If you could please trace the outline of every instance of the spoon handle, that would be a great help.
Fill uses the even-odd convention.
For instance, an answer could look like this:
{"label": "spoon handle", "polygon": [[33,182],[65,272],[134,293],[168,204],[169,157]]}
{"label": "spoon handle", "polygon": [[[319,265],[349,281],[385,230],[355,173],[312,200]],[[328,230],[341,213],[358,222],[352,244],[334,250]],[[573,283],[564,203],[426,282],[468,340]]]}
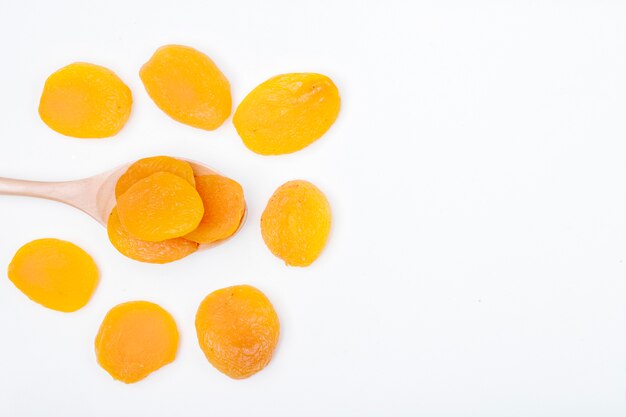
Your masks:
{"label": "spoon handle", "polygon": [[90,181],[86,179],[74,181],[56,182],[45,182],[22,180],[0,177],[0,195],[12,195],[42,198],[62,202],[87,212],[90,201],[89,190]]}

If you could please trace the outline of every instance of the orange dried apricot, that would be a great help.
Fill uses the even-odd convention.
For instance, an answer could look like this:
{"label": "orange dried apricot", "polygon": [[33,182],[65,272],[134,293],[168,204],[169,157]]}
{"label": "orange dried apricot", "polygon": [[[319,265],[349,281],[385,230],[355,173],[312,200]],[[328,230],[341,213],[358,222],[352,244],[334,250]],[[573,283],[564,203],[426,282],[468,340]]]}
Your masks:
{"label": "orange dried apricot", "polygon": [[98,364],[115,379],[127,383],[133,383],[143,379],[153,372],[175,360],[179,342],[179,335],[175,321],[168,312],[156,304],[145,301],[133,301],[120,304],[112,308],[106,315],[100,327],[95,340],[95,348]]}
{"label": "orange dried apricot", "polygon": [[234,234],[240,226],[245,209],[245,204],[242,186],[235,181],[229,178],[219,175],[206,175],[196,177],[196,188],[202,199],[204,207],[204,215],[197,229],[186,235],[186,238],[202,244],[206,244],[227,238]]}
{"label": "orange dried apricot", "polygon": [[163,264],[184,258],[197,250],[199,244],[192,241],[181,237],[169,239],[158,242],[148,242],[131,236],[121,223],[118,216],[116,208],[114,208],[108,220],[107,229],[109,238],[114,247],[122,254],[132,259],[143,262]]}
{"label": "orange dried apricot", "polygon": [[267,246],[274,255],[285,261],[286,265],[297,266],[308,266],[320,255],[327,241],[330,231],[332,215],[328,201],[324,195],[319,189],[309,182],[301,180],[294,180],[286,183],[279,187],[271,197],[261,217],[261,226],[262,236]]}
{"label": "orange dried apricot", "polygon": [[313,143],[327,131],[337,118],[340,107],[340,98],[337,88],[330,78],[320,74],[310,73],[292,73],[275,76],[264,82],[251,91],[239,105],[233,117],[233,122],[245,145],[254,152],[264,155],[277,155],[295,152]]}
{"label": "orange dried apricot", "polygon": [[132,103],[132,95],[130,90],[116,74],[107,68],[89,63],[77,62],[60,69],[48,77],[45,83],[39,106],[39,114],[42,120],[52,129],[64,135],[80,138],[101,138],[113,136],[119,132],[125,124],[129,117]]}
{"label": "orange dried apricot", "polygon": [[183,236],[192,231],[198,226],[203,216],[204,210],[202,200],[195,188],[179,176],[166,172],[157,172],[133,184],[117,201],[117,210],[121,224],[133,236],[139,239],[154,242]]}
{"label": "orange dried apricot", "polygon": [[116,184],[115,193],[117,199],[136,182],[157,172],[168,172],[178,176],[186,180],[193,186],[195,186],[195,182],[193,170],[191,166],[188,162],[165,156],[156,156],[141,159],[133,163],[119,179]]}
{"label": "orange dried apricot", "polygon": [[232,378],[239,379],[247,378],[261,370],[270,362],[279,337],[280,326],[277,314],[267,297],[260,291],[254,287],[247,285],[240,285],[218,290],[208,295],[201,303],[197,311],[195,323],[199,344],[208,360],[215,368]]}
{"label": "orange dried apricot", "polygon": [[14,256],[8,268],[8,277],[16,287],[32,300],[48,308],[64,312],[73,312],[87,304],[97,286],[99,274],[97,266],[89,254],[71,242],[50,238],[33,240],[21,247]]}
{"label": "orange dried apricot", "polygon": [[182,123],[198,128],[209,130],[213,130],[219,127],[231,113],[232,102],[229,82],[220,70],[210,58],[201,52],[190,47],[177,45],[168,45],[159,48],[140,70],[140,77],[149,95],[158,107],[170,117]]}

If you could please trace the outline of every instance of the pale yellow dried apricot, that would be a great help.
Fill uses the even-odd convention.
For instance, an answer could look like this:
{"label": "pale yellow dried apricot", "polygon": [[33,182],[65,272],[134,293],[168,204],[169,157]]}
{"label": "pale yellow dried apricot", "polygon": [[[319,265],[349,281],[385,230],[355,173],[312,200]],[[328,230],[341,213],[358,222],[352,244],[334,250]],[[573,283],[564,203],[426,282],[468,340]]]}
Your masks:
{"label": "pale yellow dried apricot", "polygon": [[196,188],[202,199],[204,207],[204,215],[198,227],[193,231],[185,236],[186,238],[202,244],[212,243],[229,237],[235,233],[240,226],[245,209],[243,190],[240,184],[229,178],[219,175],[196,176]]}
{"label": "pale yellow dried apricot", "polygon": [[221,372],[235,379],[247,378],[263,369],[270,361],[278,341],[280,329],[279,319],[271,303],[263,293],[254,287],[247,285],[239,285],[218,290],[208,295],[201,303],[197,311],[195,323],[198,340],[201,348],[210,363]]}
{"label": "pale yellow dried apricot", "polygon": [[60,69],[48,77],[45,83],[39,106],[39,113],[42,120],[52,129],[64,135],[80,138],[101,138],[113,136],[119,132],[125,124],[129,117],[132,104],[132,95],[130,90],[116,74],[107,68],[89,63],[77,62]]}
{"label": "pale yellow dried apricot", "polygon": [[203,53],[190,47],[177,45],[168,45],[159,48],[140,70],[140,77],[148,93],[157,106],[169,116],[175,120],[194,127],[209,130],[213,130],[220,126],[230,114],[232,106],[232,102],[229,82],[213,61]]}
{"label": "pale yellow dried apricot", "polygon": [[277,189],[271,197],[261,217],[261,226],[262,236],[267,246],[274,255],[285,261],[286,265],[297,266],[308,266],[319,256],[326,244],[330,231],[332,216],[330,206],[325,196],[319,189],[309,182],[301,180],[294,180],[286,183]]}
{"label": "pale yellow dried apricot", "polygon": [[163,264],[184,258],[197,250],[198,243],[181,237],[169,239],[158,242],[150,242],[138,239],[129,234],[120,222],[116,209],[114,208],[108,220],[107,229],[109,238],[114,247],[122,254],[132,259],[143,262]]}
{"label": "pale yellow dried apricot", "polygon": [[193,186],[195,186],[195,182],[193,170],[191,166],[188,162],[180,160],[167,156],[156,156],[141,159],[133,163],[119,179],[116,184],[115,193],[117,199],[129,188],[138,181],[151,175],[157,172],[168,172],[178,176],[186,180]]}
{"label": "pale yellow dried apricot", "polygon": [[264,155],[275,155],[295,152],[311,144],[323,135],[336,120],[340,107],[340,97],[337,88],[330,78],[320,74],[310,73],[292,73],[275,76],[264,82],[251,91],[239,105],[233,117],[233,122],[245,145],[254,152]]}
{"label": "pale yellow dried apricot", "polygon": [[117,199],[117,210],[121,224],[133,236],[139,239],[154,242],[183,236],[197,228],[203,216],[204,210],[202,200],[195,188],[179,176],[166,172],[157,172],[135,183],[123,194]]}
{"label": "pale yellow dried apricot", "polygon": [[8,276],[17,288],[34,301],[48,308],[64,312],[73,312],[87,304],[97,286],[99,274],[97,266],[89,254],[71,242],[50,238],[33,240],[21,247],[14,256],[8,268]]}
{"label": "pale yellow dried apricot", "polygon": [[179,342],[179,334],[175,321],[168,312],[156,304],[145,301],[134,301],[120,304],[112,308],[106,315],[100,327],[95,340],[95,348],[97,360],[101,367],[109,373],[114,379],[127,383],[133,383],[143,379],[153,372],[175,360]]}

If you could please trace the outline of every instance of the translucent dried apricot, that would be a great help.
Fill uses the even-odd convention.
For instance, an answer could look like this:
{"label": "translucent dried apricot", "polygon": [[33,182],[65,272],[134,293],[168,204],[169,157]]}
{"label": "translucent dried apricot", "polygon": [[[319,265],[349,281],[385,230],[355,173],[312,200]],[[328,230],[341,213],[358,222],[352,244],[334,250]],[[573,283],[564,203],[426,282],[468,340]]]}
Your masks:
{"label": "translucent dried apricot", "polygon": [[196,242],[206,244],[227,238],[234,234],[240,226],[245,209],[245,204],[242,186],[235,181],[229,178],[218,175],[208,175],[196,177],[196,188],[202,199],[204,206],[204,215],[197,229],[186,235],[185,237]]}
{"label": "translucent dried apricot", "polygon": [[260,291],[254,287],[247,285],[240,285],[218,290],[207,296],[201,303],[197,311],[195,325],[200,346],[208,360],[218,370],[232,378],[237,379],[247,378],[261,370],[270,362],[279,337],[280,326],[277,314],[267,297]]}
{"label": "translucent dried apricot", "polygon": [[285,261],[286,265],[299,266],[308,266],[320,255],[327,241],[331,225],[331,210],[327,199],[319,189],[309,182],[301,180],[295,180],[284,184],[276,190],[270,199],[261,217],[261,226],[262,236],[267,246],[274,255]]}
{"label": "translucent dried apricot", "polygon": [[168,312],[156,304],[144,301],[134,301],[120,304],[112,308],[106,315],[101,325],[95,340],[95,349],[98,362],[114,379],[127,383],[132,383],[142,380],[151,373],[170,363],[175,359],[179,342],[179,335],[175,321]]}
{"label": "translucent dried apricot", "polygon": [[13,258],[8,268],[8,276],[17,288],[34,301],[48,308],[64,312],[73,312],[87,304],[97,286],[99,273],[95,263],[89,254],[71,242],[50,238],[31,241],[20,248]]}
{"label": "translucent dried apricot", "polygon": [[140,77],[148,93],[157,106],[169,116],[175,120],[194,127],[209,130],[213,130],[220,126],[230,114],[232,106],[232,102],[229,82],[212,60],[201,52],[190,47],[177,45],[167,45],[158,49],[150,59],[140,70]]}
{"label": "translucent dried apricot", "polygon": [[181,177],[165,172],[157,172],[133,184],[117,201],[117,210],[121,224],[133,236],[139,239],[154,242],[183,236],[192,231],[198,226],[203,216],[204,210],[202,200],[196,189]]}
{"label": "translucent dried apricot", "polygon": [[151,175],[157,172],[168,172],[178,176],[186,180],[193,186],[195,186],[195,181],[192,167],[188,162],[165,156],[156,156],[141,159],[130,165],[126,172],[120,177],[116,185],[115,194],[117,199],[129,188],[138,181]]}
{"label": "translucent dried apricot", "polygon": [[114,72],[106,68],[88,63],[77,62],[60,69],[48,77],[45,83],[39,106],[39,113],[42,120],[52,129],[64,135],[80,138],[101,138],[113,136],[120,131],[128,119],[131,111],[132,99],[131,91]]}
{"label": "translucent dried apricot", "polygon": [[245,145],[254,152],[265,155],[275,155],[295,152],[313,143],[327,131],[337,118],[340,107],[340,98],[337,88],[330,78],[320,74],[310,73],[290,73],[276,76],[259,85],[248,94],[238,107],[233,117],[233,122]]}
{"label": "translucent dried apricot", "polygon": [[109,238],[114,247],[122,254],[132,259],[143,262],[163,264],[184,258],[197,250],[199,244],[192,241],[181,237],[169,239],[158,242],[150,242],[135,238],[128,233],[121,223],[116,209],[114,208],[108,220],[107,229]]}

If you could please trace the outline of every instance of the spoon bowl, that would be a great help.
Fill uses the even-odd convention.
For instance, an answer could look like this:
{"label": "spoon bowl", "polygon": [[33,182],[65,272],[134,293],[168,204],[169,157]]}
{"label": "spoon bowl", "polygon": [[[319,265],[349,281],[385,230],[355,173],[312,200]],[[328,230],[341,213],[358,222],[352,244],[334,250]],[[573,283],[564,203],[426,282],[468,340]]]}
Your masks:
{"label": "spoon bowl", "polygon": [[[46,182],[32,181],[4,178],[0,178],[0,195],[11,195],[35,197],[52,200],[64,203],[81,210],[106,227],[110,213],[116,205],[115,188],[118,180],[134,162],[129,162],[108,171],[103,172],[94,176],[77,180],[56,182]],[[218,171],[198,162],[182,158],[176,158],[188,162],[191,166],[195,176],[216,174],[221,175]],[[247,217],[247,207],[244,200],[244,212],[238,228],[231,237],[235,235],[242,227]],[[199,249],[207,249],[228,240],[228,238],[213,243],[200,245]]]}

